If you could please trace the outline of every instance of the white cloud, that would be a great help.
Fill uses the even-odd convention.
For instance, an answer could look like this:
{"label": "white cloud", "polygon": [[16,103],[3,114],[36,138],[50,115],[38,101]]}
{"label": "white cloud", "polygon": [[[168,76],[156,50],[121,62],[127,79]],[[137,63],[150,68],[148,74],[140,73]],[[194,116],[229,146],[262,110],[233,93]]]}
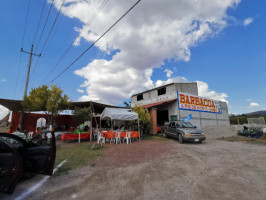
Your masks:
{"label": "white cloud", "polygon": [[159,87],[167,84],[174,83],[181,83],[190,82],[184,77],[173,77],[175,78],[171,78],[165,81],[159,80],[158,79],[155,83],[155,87]]}
{"label": "white cloud", "polygon": [[257,103],[251,102],[250,105],[250,107],[258,107],[261,106]]}
{"label": "white cloud", "polygon": [[166,72],[166,77],[170,78],[172,75],[173,73],[174,72],[168,69],[167,69],[163,72]]}
{"label": "white cloud", "polygon": [[2,77],[1,82],[5,82],[6,80],[7,79],[3,78]]}
{"label": "white cloud", "polygon": [[78,92],[80,93],[84,93],[84,90],[78,88],[77,91]]}
{"label": "white cloud", "polygon": [[1,105],[0,106],[0,120],[4,118],[9,112],[9,110],[5,107]]}
{"label": "white cloud", "polygon": [[204,82],[200,81],[196,81],[198,86],[198,95],[201,96],[208,98],[214,99],[216,100],[223,101],[228,103],[228,100],[225,98],[228,98],[228,95],[224,93],[217,93],[216,91],[210,90],[208,84]]}
{"label": "white cloud", "polygon": [[[225,98],[228,98],[228,95],[224,93],[217,93],[216,91],[212,90],[210,90],[208,84],[204,82],[200,81],[195,81],[197,82],[198,90],[198,95],[203,97],[210,98],[216,100],[223,101],[227,103],[228,103],[228,100]],[[168,84],[173,83],[183,83],[190,82],[184,77],[173,77],[175,78],[171,78],[165,81],[160,80],[156,81],[155,86],[156,87],[157,87]]]}
{"label": "white cloud", "polygon": [[250,25],[254,20],[253,18],[249,17],[250,18],[246,18],[243,22],[243,25],[246,26]]}
{"label": "white cloud", "polygon": [[[83,84],[88,94],[81,97],[80,100],[95,100],[108,101],[115,104],[120,103],[124,99],[128,98],[133,94],[157,86],[159,82],[154,83],[151,79],[153,68],[157,68],[164,64],[165,60],[169,59],[189,61],[191,54],[190,49],[208,38],[217,35],[227,24],[227,9],[236,5],[242,0],[189,0],[183,1],[163,0],[143,0],[122,20],[95,45],[104,53],[111,53],[118,50],[111,60],[95,59],[86,66],[80,69],[75,71],[75,74],[84,78],[85,82]],[[134,1],[127,1],[119,0],[117,1],[109,1],[105,7],[90,26],[77,28],[74,30],[81,31],[86,28],[81,37],[90,42],[95,41],[108,28],[127,10],[133,5]],[[65,5],[62,10],[65,15],[71,18],[76,18],[85,24],[91,17],[99,5],[99,1],[95,0],[67,0]],[[58,10],[61,5],[62,0],[56,0],[55,5]]]}

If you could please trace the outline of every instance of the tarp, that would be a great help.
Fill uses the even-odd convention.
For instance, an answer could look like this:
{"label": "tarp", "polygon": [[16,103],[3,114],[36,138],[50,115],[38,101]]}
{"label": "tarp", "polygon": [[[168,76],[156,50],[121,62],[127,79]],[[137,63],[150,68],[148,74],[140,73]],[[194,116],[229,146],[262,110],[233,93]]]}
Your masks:
{"label": "tarp", "polygon": [[113,108],[108,108],[106,107],[102,113],[100,119],[103,120],[122,120],[126,121],[133,120],[138,120],[138,114],[136,113],[131,109]]}

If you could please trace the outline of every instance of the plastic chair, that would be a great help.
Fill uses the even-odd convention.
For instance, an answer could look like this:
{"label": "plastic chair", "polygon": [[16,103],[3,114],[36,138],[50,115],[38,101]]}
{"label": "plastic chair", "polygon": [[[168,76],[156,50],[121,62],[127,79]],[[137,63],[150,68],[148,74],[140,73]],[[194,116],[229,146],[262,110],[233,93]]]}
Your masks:
{"label": "plastic chair", "polygon": [[116,132],[116,134],[115,141],[117,145],[118,141],[119,141],[121,145],[121,136],[120,138],[121,132],[120,131]]}
{"label": "plastic chair", "polygon": [[97,132],[93,132],[92,134],[92,138],[93,140],[97,140],[98,136],[98,133]]}
{"label": "plastic chair", "polygon": [[131,143],[131,132],[126,132],[126,137],[125,135],[124,140],[128,141],[126,142],[128,143],[126,144]]}
{"label": "plastic chair", "polygon": [[28,132],[27,139],[32,139],[33,135],[33,132]]}
{"label": "plastic chair", "polygon": [[101,140],[101,143],[104,143],[105,145],[105,137],[102,137],[102,133],[100,132],[98,132],[97,135],[97,142],[98,144]]}

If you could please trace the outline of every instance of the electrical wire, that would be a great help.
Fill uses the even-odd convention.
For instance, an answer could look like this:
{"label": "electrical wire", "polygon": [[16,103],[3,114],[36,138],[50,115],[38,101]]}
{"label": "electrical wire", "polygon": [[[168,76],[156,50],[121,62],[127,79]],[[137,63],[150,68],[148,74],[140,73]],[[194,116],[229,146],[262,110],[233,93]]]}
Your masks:
{"label": "electrical wire", "polygon": [[119,22],[136,6],[141,0],[139,0],[125,13],[110,27],[95,41],[80,55],[67,67],[53,79],[49,82],[51,83],[53,82],[65,72],[76,62],[89,50],[105,35]]}
{"label": "electrical wire", "polygon": [[[21,48],[23,48],[24,44],[25,35],[27,26],[28,18],[29,11],[30,5],[31,0],[29,0],[28,3],[26,15],[26,18],[24,28],[22,40]],[[19,62],[17,74],[16,83],[15,87],[16,89],[15,93],[17,93],[18,82],[20,71],[21,65],[21,61],[22,53],[20,50]]]}
{"label": "electrical wire", "polygon": [[[51,27],[49,32],[47,36],[43,46],[40,52],[40,54],[42,54],[45,47],[48,41],[53,29],[54,28],[57,21],[58,17],[61,12],[61,10],[65,2],[65,0],[62,2],[64,3],[62,3],[60,8],[53,23],[52,27]],[[34,73],[34,72],[38,66],[40,58],[40,56],[37,60],[37,61],[33,69],[32,73]]]}
{"label": "electrical wire", "polygon": [[40,43],[42,37],[46,26],[47,22],[49,18],[52,7],[54,3],[54,0],[52,0],[52,2],[49,9],[48,14],[46,18],[46,20],[43,27],[40,37],[38,41],[37,46],[35,52],[36,53]]}
{"label": "electrical wire", "polygon": [[24,27],[23,37],[22,42],[22,49],[24,45],[24,42],[26,30],[28,19],[29,10],[30,6],[30,1],[32,0],[29,0],[28,6],[27,9],[26,19]]}
{"label": "electrical wire", "polygon": [[83,27],[82,32],[81,30],[79,34],[75,39],[68,47],[56,63],[52,68],[45,78],[43,80],[41,83],[42,83],[52,74],[55,69],[63,59],[68,53],[77,40],[79,39],[81,35],[84,31],[86,27],[90,25],[98,15],[100,12],[105,6],[108,2],[110,0],[103,0],[101,4],[93,15],[90,19]]}
{"label": "electrical wire", "polygon": [[47,37],[43,46],[41,50],[41,52],[42,52],[46,45],[48,40],[55,25],[59,15],[61,12],[63,6],[65,2],[65,0],[62,2],[62,3],[60,8],[54,21],[52,27],[51,27]]}
{"label": "electrical wire", "polygon": [[46,0],[44,0],[41,12],[40,16],[36,30],[34,37],[33,43],[31,44],[34,44],[36,39],[37,34],[39,29],[39,27],[43,14],[44,9],[46,4]]}

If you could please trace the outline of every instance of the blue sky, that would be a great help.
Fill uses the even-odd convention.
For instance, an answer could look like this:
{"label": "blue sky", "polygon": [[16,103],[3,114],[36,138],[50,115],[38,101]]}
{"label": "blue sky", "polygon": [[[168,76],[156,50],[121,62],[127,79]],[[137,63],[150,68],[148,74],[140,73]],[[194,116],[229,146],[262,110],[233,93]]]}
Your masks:
{"label": "blue sky", "polygon": [[[61,87],[71,100],[87,100],[91,99],[116,104],[120,104],[133,94],[172,81],[199,81],[200,89],[200,95],[228,101],[229,105],[229,112],[239,114],[253,111],[266,109],[266,87],[264,82],[266,73],[266,2],[262,0],[229,0],[225,1],[217,0],[204,0],[198,1],[199,6],[195,7],[190,0],[186,2],[166,0],[163,4],[159,1],[142,0],[131,13],[66,72],[53,83]],[[41,57],[36,67],[36,56],[32,63],[32,71],[28,90],[43,84],[47,84],[66,67],[79,55],[136,1],[131,0],[125,2],[117,0],[106,1],[106,5],[88,28],[83,26],[96,11],[102,1],[85,1],[67,0],[65,4]],[[0,4],[0,21],[1,27],[0,38],[0,98],[15,99],[21,99],[24,91],[26,71],[29,55],[20,52],[23,36],[28,0],[2,0]],[[43,0],[31,0],[28,19],[23,46],[24,50],[30,51],[43,3]],[[63,0],[55,0],[49,19],[40,44],[40,50],[46,38]],[[46,77],[65,50],[79,34],[84,27],[84,34],[76,46],[73,46],[67,55],[48,78]],[[38,41],[50,4],[48,0],[45,6],[44,13],[37,36]],[[21,61],[19,67],[19,59],[21,55]],[[36,49],[37,42],[34,43]]]}

